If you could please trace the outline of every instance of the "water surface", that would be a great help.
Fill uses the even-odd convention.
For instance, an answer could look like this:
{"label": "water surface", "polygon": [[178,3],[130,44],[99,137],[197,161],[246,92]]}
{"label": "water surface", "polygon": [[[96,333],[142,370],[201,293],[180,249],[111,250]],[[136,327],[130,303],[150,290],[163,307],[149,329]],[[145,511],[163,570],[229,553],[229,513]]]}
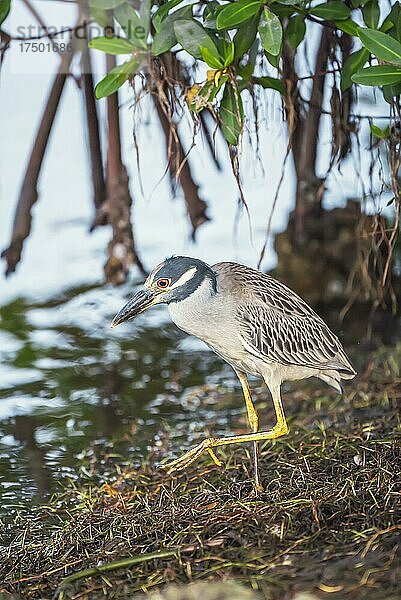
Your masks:
{"label": "water surface", "polygon": [[[136,321],[112,330],[109,325],[122,295],[107,287],[88,287],[71,290],[48,302],[37,304],[21,299],[13,301],[1,308],[0,333],[1,360],[0,373],[0,469],[1,509],[3,518],[15,511],[45,500],[52,491],[61,490],[67,479],[89,470],[96,446],[109,447],[116,461],[138,464],[141,458],[148,455],[152,446],[161,444],[163,435],[168,435],[170,453],[187,446],[210,430],[222,434],[233,426],[240,413],[244,423],[245,416],[239,387],[230,368],[206,348],[202,343],[187,337],[170,322],[166,310],[157,309]],[[223,398],[218,396],[221,388],[225,388]]]}

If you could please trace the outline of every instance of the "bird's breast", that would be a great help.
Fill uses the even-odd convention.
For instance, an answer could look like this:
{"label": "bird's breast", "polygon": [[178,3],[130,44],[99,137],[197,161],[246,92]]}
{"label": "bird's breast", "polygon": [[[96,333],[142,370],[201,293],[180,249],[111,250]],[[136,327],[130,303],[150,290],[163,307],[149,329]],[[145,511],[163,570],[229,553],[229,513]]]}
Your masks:
{"label": "bird's breast", "polygon": [[202,296],[194,297],[190,296],[183,301],[169,304],[168,308],[172,321],[182,330],[197,337],[203,341],[222,358],[239,370],[243,370],[256,374],[258,370],[241,343],[238,333],[238,322],[236,318],[235,307],[229,300],[217,296],[202,298]]}
{"label": "bird's breast", "polygon": [[205,286],[201,285],[198,290],[180,302],[170,303],[168,307],[172,321],[181,329],[201,339],[212,346],[219,345],[226,342],[233,344],[236,337],[237,339],[236,330],[237,324],[231,302],[227,302],[224,298],[220,298],[219,294],[211,295],[209,285]]}
{"label": "bird's breast", "polygon": [[208,343],[219,340],[224,334],[224,325],[219,311],[215,311],[210,307],[195,305],[185,300],[177,303],[171,303],[168,308],[172,321],[181,329],[186,332],[199,338]]}

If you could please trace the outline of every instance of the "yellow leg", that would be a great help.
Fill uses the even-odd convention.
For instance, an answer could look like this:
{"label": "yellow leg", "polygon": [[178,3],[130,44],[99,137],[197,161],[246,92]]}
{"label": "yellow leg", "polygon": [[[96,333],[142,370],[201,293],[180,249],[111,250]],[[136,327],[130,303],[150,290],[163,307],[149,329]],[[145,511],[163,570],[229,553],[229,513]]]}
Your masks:
{"label": "yellow leg", "polygon": [[220,467],[222,466],[222,463],[218,458],[212,449],[212,448],[208,447],[207,450],[210,456],[215,464]]}
{"label": "yellow leg", "polygon": [[258,442],[270,439],[276,439],[288,433],[288,428],[284,414],[280,396],[280,390],[279,386],[271,390],[277,421],[276,425],[270,430],[263,432],[254,432],[249,434],[233,436],[229,436],[220,438],[207,438],[195,447],[187,452],[179,458],[162,466],[170,472],[178,471],[188,467],[205,451],[210,452],[211,448],[232,444],[241,443]]}
{"label": "yellow leg", "polygon": [[[259,421],[257,412],[252,400],[248,382],[246,374],[241,372],[236,372],[241,384],[246,404],[248,417],[248,421],[252,432],[254,433],[258,432]],[[255,440],[252,444],[254,469],[255,487],[257,492],[262,492],[263,490],[260,479],[258,461],[258,444]]]}

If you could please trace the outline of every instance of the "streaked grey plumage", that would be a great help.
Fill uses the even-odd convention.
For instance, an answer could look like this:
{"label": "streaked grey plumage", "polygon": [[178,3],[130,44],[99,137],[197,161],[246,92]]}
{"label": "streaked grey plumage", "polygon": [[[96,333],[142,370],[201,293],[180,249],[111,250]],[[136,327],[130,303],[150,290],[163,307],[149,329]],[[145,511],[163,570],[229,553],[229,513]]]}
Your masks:
{"label": "streaked grey plumage", "polygon": [[227,293],[235,295],[237,299],[237,317],[241,340],[250,352],[257,357],[270,363],[276,363],[285,367],[298,366],[319,371],[319,377],[340,391],[339,380],[351,378],[356,374],[347,357],[338,339],[323,321],[304,300],[289,288],[269,275],[236,263],[226,262],[217,264],[212,267],[217,274],[218,287]]}
{"label": "streaked grey plumage", "polygon": [[316,313],[292,290],[274,278],[249,267],[231,262],[221,262],[211,267],[215,275],[217,293],[213,294],[208,280],[204,280],[190,295],[178,302],[169,302],[169,311],[173,321],[183,330],[202,339],[237,371],[263,376],[270,390],[284,381],[316,376],[341,391],[340,380],[354,377],[355,373],[338,339]]}
{"label": "streaked grey plumage", "polygon": [[[185,468],[206,450],[217,464],[221,464],[211,448],[233,443],[253,442],[256,488],[261,489],[258,472],[257,442],[282,436],[288,432],[280,395],[282,381],[302,379],[315,376],[341,392],[340,380],[353,378],[356,374],[338,339],[319,316],[292,290],[274,278],[249,267],[231,262],[223,262],[210,266],[197,259],[177,256],[167,259],[153,270],[147,279],[142,290],[130,300],[116,316],[112,325],[117,325],[156,304],[166,303],[173,322],[181,329],[203,340],[236,371],[242,386],[252,433],[245,435],[220,438],[207,438],[183,456],[167,465],[171,471]],[[250,395],[246,374],[251,374],[262,377],[271,392],[277,419],[276,425],[268,431],[259,431],[257,414]]]}

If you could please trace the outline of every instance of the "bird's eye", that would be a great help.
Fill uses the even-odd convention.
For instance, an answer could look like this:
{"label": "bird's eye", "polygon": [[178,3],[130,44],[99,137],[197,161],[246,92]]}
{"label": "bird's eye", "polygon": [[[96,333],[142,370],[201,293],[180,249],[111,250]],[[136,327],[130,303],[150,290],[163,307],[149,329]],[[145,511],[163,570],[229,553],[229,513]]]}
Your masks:
{"label": "bird's eye", "polygon": [[170,280],[166,278],[162,278],[157,281],[157,286],[162,289],[166,289],[170,284]]}

